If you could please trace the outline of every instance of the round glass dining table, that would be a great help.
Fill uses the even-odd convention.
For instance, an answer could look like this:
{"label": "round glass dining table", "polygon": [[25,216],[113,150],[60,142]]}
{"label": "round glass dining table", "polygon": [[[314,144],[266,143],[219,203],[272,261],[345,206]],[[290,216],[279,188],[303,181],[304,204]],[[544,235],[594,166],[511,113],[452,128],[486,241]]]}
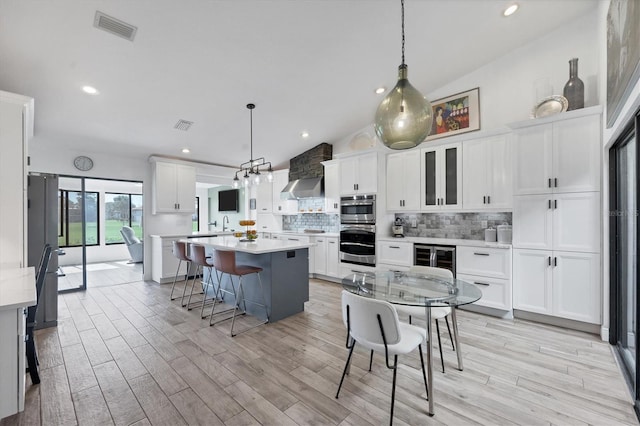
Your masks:
{"label": "round glass dining table", "polygon": [[453,325],[453,330],[459,370],[463,370],[461,350],[458,337],[458,330],[455,307],[475,302],[482,297],[482,292],[476,285],[460,279],[439,277],[412,272],[384,271],[386,272],[359,272],[350,274],[342,279],[343,288],[352,293],[399,305],[416,306],[423,306],[425,311],[427,334],[429,342],[426,346],[427,350],[427,370],[429,394],[429,415],[434,415],[434,397],[432,367],[432,346],[431,307],[442,306],[452,307],[451,314]]}

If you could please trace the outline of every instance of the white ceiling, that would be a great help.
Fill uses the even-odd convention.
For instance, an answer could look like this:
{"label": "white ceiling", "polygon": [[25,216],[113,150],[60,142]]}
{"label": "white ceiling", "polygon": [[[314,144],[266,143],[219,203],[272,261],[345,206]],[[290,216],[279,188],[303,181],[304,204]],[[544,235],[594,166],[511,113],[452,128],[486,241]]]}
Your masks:
{"label": "white ceiling", "polygon": [[[400,61],[400,0],[54,0],[0,0],[0,89],[36,98],[35,144],[49,144],[79,153],[120,151],[141,158],[157,154],[235,166],[249,159],[250,125],[246,103],[255,102],[253,125],[254,158],[265,156],[278,168],[286,167],[288,159],[322,142],[334,142],[370,124],[382,96],[374,94],[374,88],[394,86]],[[509,19],[500,14],[510,0],[406,0],[406,59],[412,84],[426,94],[596,8],[599,0],[518,0],[521,9]],[[97,10],[138,27],[133,43],[93,27],[93,21]],[[172,128],[179,118],[195,122],[187,133]],[[98,96],[88,96],[79,89],[89,84],[101,91]],[[312,134],[306,141],[299,137],[302,129]],[[181,154],[183,146],[191,149],[191,154]]]}

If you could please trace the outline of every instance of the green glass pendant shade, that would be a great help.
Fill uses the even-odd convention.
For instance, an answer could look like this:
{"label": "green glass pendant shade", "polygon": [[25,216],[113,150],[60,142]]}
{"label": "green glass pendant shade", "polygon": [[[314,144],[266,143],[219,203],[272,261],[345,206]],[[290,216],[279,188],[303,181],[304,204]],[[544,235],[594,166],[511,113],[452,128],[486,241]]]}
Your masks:
{"label": "green glass pendant shade", "polygon": [[405,63],[399,66],[398,82],[394,88],[387,94],[377,109],[374,125],[376,134],[385,145],[392,149],[410,149],[423,142],[430,133],[432,121],[432,110],[430,102],[416,89],[410,84],[407,78],[407,67]]}

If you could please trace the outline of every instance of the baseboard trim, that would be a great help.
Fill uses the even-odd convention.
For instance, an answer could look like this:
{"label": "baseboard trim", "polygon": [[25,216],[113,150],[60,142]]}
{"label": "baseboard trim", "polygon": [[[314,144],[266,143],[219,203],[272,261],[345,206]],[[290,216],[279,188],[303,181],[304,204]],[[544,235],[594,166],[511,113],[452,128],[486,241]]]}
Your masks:
{"label": "baseboard trim", "polygon": [[601,332],[601,326],[598,324],[593,324],[567,319],[561,318],[540,314],[513,309],[514,317],[522,319],[541,323],[589,333],[600,336]]}

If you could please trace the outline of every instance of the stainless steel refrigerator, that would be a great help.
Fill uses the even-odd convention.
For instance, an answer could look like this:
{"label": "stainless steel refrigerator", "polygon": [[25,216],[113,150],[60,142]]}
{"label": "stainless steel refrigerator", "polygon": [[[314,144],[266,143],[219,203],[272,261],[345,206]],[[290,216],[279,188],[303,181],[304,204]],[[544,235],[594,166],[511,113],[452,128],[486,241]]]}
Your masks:
{"label": "stainless steel refrigerator", "polygon": [[38,303],[35,328],[45,328],[57,325],[58,305],[58,226],[59,215],[58,194],[58,176],[51,174],[34,174],[28,175],[28,265],[37,267],[45,244],[50,244],[52,248],[52,253],[48,268],[44,285]]}

